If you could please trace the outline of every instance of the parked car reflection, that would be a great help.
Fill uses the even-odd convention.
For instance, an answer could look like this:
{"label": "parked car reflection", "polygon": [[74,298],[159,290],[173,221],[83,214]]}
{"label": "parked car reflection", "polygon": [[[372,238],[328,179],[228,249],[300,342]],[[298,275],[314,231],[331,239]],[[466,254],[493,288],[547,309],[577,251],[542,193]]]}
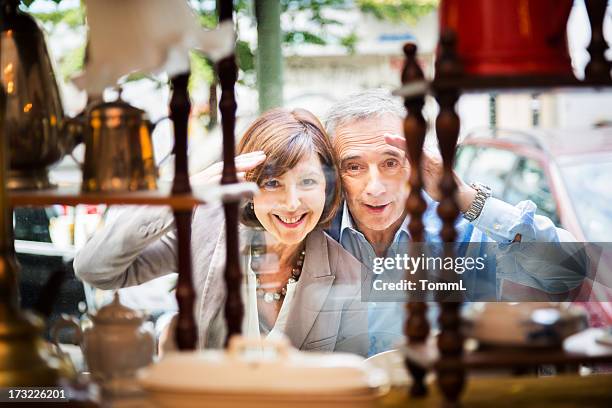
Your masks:
{"label": "parked car reflection", "polygon": [[[571,232],[579,242],[612,243],[612,190],[609,186],[612,175],[612,126],[591,129],[510,131],[496,129],[478,130],[470,133],[461,144],[457,152],[456,171],[467,182],[480,181],[492,187],[494,196],[513,204],[523,200],[532,200],[538,207],[538,213],[550,218],[557,224]],[[606,277],[596,284],[588,283],[589,302],[583,304],[589,311],[591,325],[596,326],[612,325],[612,303],[611,277]]]}
{"label": "parked car reflection", "polygon": [[467,182],[480,181],[492,187],[495,196],[513,204],[526,199],[532,200],[538,207],[538,212],[549,217],[557,224],[570,231],[581,242],[612,242],[612,209],[607,204],[612,202],[612,190],[606,186],[612,176],[612,127],[598,129],[553,131],[532,130],[528,131],[483,130],[470,133],[461,144],[457,153],[456,170]]}

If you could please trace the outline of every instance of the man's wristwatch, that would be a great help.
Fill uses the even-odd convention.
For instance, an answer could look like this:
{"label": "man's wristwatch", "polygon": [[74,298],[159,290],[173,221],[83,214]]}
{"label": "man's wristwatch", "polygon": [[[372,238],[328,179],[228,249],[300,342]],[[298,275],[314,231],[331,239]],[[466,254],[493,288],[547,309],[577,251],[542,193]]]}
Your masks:
{"label": "man's wristwatch", "polygon": [[475,197],[471,204],[470,208],[462,215],[465,219],[471,222],[478,218],[484,206],[486,201],[491,195],[491,188],[481,183],[475,182],[469,185],[477,191],[477,192]]}

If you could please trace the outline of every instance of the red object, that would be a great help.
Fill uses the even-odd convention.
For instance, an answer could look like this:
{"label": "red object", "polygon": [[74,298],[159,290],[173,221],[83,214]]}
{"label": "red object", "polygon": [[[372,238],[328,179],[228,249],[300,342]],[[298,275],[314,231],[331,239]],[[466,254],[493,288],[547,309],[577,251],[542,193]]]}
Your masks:
{"label": "red object", "polygon": [[96,205],[85,205],[87,215],[88,214],[98,214],[98,206]]}
{"label": "red object", "polygon": [[453,30],[457,37],[457,50],[463,64],[464,71],[469,74],[486,75],[518,75],[539,74],[572,75],[571,61],[568,53],[566,27],[574,0],[442,0],[440,7],[440,31]]}

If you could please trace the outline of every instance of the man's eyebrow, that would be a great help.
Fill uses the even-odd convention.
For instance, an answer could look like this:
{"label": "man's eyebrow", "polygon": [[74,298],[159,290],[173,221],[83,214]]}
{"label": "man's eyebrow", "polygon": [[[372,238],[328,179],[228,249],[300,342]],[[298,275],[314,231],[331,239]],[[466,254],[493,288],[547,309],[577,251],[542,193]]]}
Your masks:
{"label": "man's eyebrow", "polygon": [[390,155],[390,156],[398,158],[404,158],[404,155],[400,154],[399,152],[395,150],[387,149],[382,152],[382,154]]}
{"label": "man's eyebrow", "polygon": [[341,162],[347,161],[350,160],[359,159],[362,157],[358,155],[350,155],[352,156],[348,156],[341,158]]}

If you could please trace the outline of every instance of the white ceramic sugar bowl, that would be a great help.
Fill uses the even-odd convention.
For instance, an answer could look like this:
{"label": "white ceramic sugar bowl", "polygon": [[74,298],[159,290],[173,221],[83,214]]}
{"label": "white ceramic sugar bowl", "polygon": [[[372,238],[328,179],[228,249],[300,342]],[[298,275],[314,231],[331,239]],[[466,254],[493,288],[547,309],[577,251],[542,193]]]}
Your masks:
{"label": "white ceramic sugar bowl", "polygon": [[96,315],[90,317],[94,326],[83,331],[83,336],[81,346],[92,376],[95,380],[100,381],[109,388],[122,388],[122,384],[129,388],[130,380],[134,378],[137,369],[144,367],[153,362],[155,339],[153,332],[143,324],[145,317],[143,313],[129,308],[121,304],[117,293],[115,293],[113,301],[99,310]]}

